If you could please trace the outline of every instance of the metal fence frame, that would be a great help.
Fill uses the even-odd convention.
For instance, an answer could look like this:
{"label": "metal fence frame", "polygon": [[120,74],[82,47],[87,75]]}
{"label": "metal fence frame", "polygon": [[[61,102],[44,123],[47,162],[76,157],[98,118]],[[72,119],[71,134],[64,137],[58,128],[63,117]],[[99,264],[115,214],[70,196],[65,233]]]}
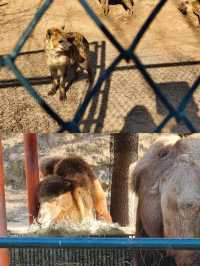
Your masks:
{"label": "metal fence frame", "polygon": [[200,238],[131,238],[127,237],[0,237],[0,248],[21,248],[25,247],[34,248],[117,248],[152,249],[171,249],[194,250],[200,250]]}
{"label": "metal fence frame", "polygon": [[15,63],[15,61],[23,47],[38,23],[53,2],[53,0],[45,0],[24,32],[17,43],[11,54],[0,56],[0,67],[4,67],[7,66],[13,72],[20,83],[48,115],[57,122],[60,127],[58,131],[59,132],[67,131],[75,133],[79,133],[80,129],[79,125],[91,100],[97,95],[103,82],[108,79],[122,59],[124,59],[128,62],[133,61],[136,67],[142,75],[144,79],[160,100],[167,110],[168,114],[153,132],[160,132],[171,119],[175,118],[178,123],[183,122],[190,132],[197,132],[197,130],[189,119],[186,114],[186,109],[194,93],[198,88],[200,81],[200,76],[195,80],[188,92],[181,100],[176,109],[166,96],[162,92],[158,84],[154,80],[140,59],[135,52],[135,50],[144,35],[147,31],[149,27],[166,3],[168,0],[160,0],[146,20],[134,38],[129,48],[125,49],[98,17],[94,12],[87,2],[87,0],[79,0],[80,3],[85,10],[98,27],[118,50],[119,54],[100,76],[92,88],[87,94],[85,98],[76,112],[74,118],[70,121],[64,121],[56,112],[53,108],[49,106],[41,96],[37,93],[28,80],[24,77]]}

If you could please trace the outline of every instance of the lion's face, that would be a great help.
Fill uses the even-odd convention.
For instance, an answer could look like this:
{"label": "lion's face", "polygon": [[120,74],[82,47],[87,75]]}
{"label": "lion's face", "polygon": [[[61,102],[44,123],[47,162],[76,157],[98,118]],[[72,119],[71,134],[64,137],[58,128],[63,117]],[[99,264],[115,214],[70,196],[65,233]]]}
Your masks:
{"label": "lion's face", "polygon": [[46,35],[46,42],[47,46],[51,49],[53,49],[57,52],[59,52],[68,51],[72,44],[65,35],[66,33],[63,31],[57,28],[50,28],[52,29],[48,29]]}

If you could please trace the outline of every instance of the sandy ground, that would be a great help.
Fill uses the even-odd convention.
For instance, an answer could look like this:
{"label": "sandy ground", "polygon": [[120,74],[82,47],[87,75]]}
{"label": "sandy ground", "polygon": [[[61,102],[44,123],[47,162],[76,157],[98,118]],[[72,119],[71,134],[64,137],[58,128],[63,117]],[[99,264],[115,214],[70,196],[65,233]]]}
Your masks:
{"label": "sandy ground", "polygon": [[[116,50],[101,32],[88,16],[78,1],[74,0],[67,1],[56,0],[38,25],[17,60],[17,66],[31,82],[38,93],[66,120],[71,120],[87,92],[87,86],[84,74],[68,91],[66,103],[61,103],[58,98],[58,94],[51,98],[47,94],[50,85],[50,79],[43,50],[43,41],[46,29],[52,26],[58,26],[65,25],[68,30],[81,32],[87,37],[90,43],[93,68],[96,79],[118,54]],[[200,31],[195,17],[191,15],[185,17],[177,10],[175,2],[171,0],[165,6],[141,41],[137,49],[137,53],[149,72],[166,95],[170,98],[174,105],[178,104],[199,74],[199,51]],[[123,60],[108,81],[104,83],[99,94],[95,97],[89,106],[80,124],[82,132],[109,132],[113,131],[150,132],[160,123],[167,114],[166,110],[143,79],[132,63],[128,64]],[[54,131],[59,127],[35,102],[20,85],[13,74],[6,69],[1,69],[0,74],[0,116],[0,130],[5,134],[24,131],[47,132]],[[121,5],[111,6],[111,11],[108,17],[104,16],[98,2],[94,0],[87,0],[99,16],[112,32],[125,47],[129,45],[133,37],[138,31],[157,1],[141,0],[136,2],[134,15],[130,17]],[[41,1],[37,0],[8,0],[6,5],[0,7],[0,35],[1,39],[0,48],[0,53],[5,54],[11,51],[19,37],[30,21]],[[199,129],[200,112],[199,108],[200,94],[197,89],[187,109],[188,117],[192,120],[194,125]],[[176,132],[186,132],[187,130],[183,124],[177,126],[174,121],[165,127],[165,132],[171,131]]]}

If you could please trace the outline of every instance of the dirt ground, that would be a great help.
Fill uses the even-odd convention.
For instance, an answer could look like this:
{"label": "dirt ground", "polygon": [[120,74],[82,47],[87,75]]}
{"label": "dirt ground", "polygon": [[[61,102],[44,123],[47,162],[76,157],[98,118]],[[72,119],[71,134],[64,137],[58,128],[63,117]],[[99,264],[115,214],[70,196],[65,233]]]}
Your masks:
{"label": "dirt ground", "polygon": [[[29,80],[39,94],[61,115],[64,120],[71,120],[87,92],[87,86],[84,74],[71,88],[67,94],[67,101],[63,103],[59,101],[58,93],[52,97],[47,95],[50,85],[50,79],[44,56],[43,43],[46,29],[52,26],[60,26],[65,25],[69,31],[79,31],[87,37],[90,43],[93,66],[96,79],[118,54],[116,50],[88,16],[78,1],[74,0],[69,1],[61,0],[56,0],[37,26],[33,34],[26,44],[17,60],[17,66]],[[185,17],[177,9],[175,2],[171,0],[165,6],[141,41],[137,49],[137,53],[149,72],[166,95],[170,98],[174,105],[178,104],[199,74],[199,64],[200,56],[199,52],[200,32],[196,18],[191,15]],[[143,79],[138,71],[132,63],[128,64],[123,60],[116,69],[109,80],[104,83],[99,94],[93,99],[86,112],[80,125],[82,132],[120,132],[151,132],[164,118],[168,112]],[[49,132],[56,131],[58,126],[37,104],[34,100],[19,83],[11,72],[4,68],[0,70],[0,129],[2,133],[7,134],[18,132]],[[133,37],[138,31],[152,9],[158,1],[140,0],[136,2],[134,14],[131,18],[121,5],[111,6],[111,11],[108,17],[104,16],[97,0],[88,0],[98,15],[125,47],[129,45]],[[40,0],[8,0],[6,5],[0,7],[0,35],[1,39],[0,48],[0,53],[5,54],[11,51],[19,37],[30,21],[39,5]],[[187,108],[187,115],[199,130],[200,112],[200,93],[197,89]],[[163,131],[168,132],[188,132],[183,124],[178,125],[173,120]]]}

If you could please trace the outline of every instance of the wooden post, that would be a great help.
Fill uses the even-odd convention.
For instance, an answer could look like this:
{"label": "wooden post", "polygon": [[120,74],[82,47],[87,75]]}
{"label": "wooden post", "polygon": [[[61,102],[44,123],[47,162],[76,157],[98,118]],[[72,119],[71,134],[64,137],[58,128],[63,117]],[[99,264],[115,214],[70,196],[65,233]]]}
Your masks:
{"label": "wooden post", "polygon": [[130,186],[131,181],[129,175],[129,167],[132,162],[136,161],[138,152],[138,134],[120,133],[111,135],[114,137],[114,153],[113,172],[111,190],[111,204],[110,208],[111,214],[113,221],[118,223],[122,226],[129,226],[134,224],[135,220],[132,209],[130,212],[131,207],[130,205],[132,199],[131,191]]}
{"label": "wooden post", "polygon": [[[5,199],[4,180],[3,161],[3,154],[1,138],[0,139],[0,236],[6,236],[7,234],[7,230],[6,213]],[[9,250],[7,249],[0,249],[0,266],[9,266]]]}
{"label": "wooden post", "polygon": [[37,217],[38,211],[38,206],[37,192],[39,181],[39,172],[38,163],[37,142],[37,135],[33,133],[28,133],[24,134],[24,141],[25,161],[25,167],[26,183],[28,194],[28,201],[29,219],[29,223],[32,224],[35,217]]}

